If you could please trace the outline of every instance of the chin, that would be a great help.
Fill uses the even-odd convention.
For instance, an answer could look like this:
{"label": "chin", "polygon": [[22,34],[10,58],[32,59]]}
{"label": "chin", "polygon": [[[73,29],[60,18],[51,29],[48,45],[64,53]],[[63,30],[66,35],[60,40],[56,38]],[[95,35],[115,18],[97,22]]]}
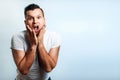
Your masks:
{"label": "chin", "polygon": [[38,33],[36,33],[36,36],[38,36]]}
{"label": "chin", "polygon": [[38,35],[40,31],[35,32],[36,34],[37,35]]}

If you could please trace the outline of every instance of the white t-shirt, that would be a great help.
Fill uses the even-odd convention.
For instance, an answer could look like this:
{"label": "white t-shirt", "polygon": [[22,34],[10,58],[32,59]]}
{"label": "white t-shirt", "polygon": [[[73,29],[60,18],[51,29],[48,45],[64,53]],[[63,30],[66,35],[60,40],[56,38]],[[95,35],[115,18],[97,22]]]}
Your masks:
{"label": "white t-shirt", "polygon": [[[18,73],[16,79],[19,80],[47,80],[49,77],[49,73],[45,72],[39,65],[38,63],[38,59],[36,56],[35,59],[30,69],[28,74],[27,75],[23,75],[17,70]],[[28,48],[29,44],[26,37],[26,31],[23,31],[19,33],[14,35],[13,36],[11,40],[11,49],[20,50],[24,50],[26,52]],[[48,53],[50,49],[53,48],[60,46],[60,42],[61,44],[60,39],[60,38],[55,32],[51,32],[47,30],[46,31],[44,35],[43,42],[46,50]]]}

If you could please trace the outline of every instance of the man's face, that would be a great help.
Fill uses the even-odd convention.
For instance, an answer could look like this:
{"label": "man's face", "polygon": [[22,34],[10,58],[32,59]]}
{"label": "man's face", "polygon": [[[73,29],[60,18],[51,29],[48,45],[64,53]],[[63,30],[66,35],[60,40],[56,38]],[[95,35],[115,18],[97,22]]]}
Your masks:
{"label": "man's face", "polygon": [[45,17],[44,19],[42,11],[38,8],[36,9],[27,11],[25,20],[25,24],[28,25],[29,25],[30,28],[35,31],[36,35],[39,34],[40,30],[45,26]]}

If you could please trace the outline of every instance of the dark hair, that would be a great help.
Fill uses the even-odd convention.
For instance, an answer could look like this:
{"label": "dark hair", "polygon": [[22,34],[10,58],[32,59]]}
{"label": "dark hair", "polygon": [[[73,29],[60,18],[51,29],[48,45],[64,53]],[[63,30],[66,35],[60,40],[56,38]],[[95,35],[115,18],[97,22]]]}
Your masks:
{"label": "dark hair", "polygon": [[24,12],[25,17],[26,17],[27,11],[37,9],[37,8],[41,10],[44,18],[44,11],[41,9],[43,8],[41,8],[36,4],[32,3],[34,4],[29,4],[29,5],[25,7]]}

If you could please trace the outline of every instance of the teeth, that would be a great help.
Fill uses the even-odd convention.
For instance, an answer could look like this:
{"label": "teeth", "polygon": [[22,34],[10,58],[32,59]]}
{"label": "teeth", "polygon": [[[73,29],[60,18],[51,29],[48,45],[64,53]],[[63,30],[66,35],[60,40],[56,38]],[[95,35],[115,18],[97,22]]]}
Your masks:
{"label": "teeth", "polygon": [[38,26],[34,26],[34,29],[38,29]]}

